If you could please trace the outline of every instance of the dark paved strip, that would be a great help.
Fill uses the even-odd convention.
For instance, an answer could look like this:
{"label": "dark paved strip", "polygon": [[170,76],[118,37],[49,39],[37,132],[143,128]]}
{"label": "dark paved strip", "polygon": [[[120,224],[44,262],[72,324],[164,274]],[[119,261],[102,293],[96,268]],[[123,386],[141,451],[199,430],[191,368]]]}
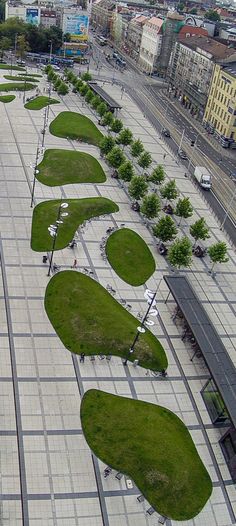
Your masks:
{"label": "dark paved strip", "polygon": [[9,348],[10,352],[12,375],[13,388],[14,396],[15,412],[17,435],[19,464],[20,484],[21,490],[22,514],[23,526],[29,526],[29,517],[27,495],[26,470],[25,467],[24,446],[23,442],[22,429],[21,413],[18,381],[17,374],[16,357],[15,353],[14,340],[12,332],[12,325],[10,305],[8,294],[8,289],[4,258],[3,253],[2,241],[0,237],[0,261],[3,287],[5,299],[5,306],[8,331]]}

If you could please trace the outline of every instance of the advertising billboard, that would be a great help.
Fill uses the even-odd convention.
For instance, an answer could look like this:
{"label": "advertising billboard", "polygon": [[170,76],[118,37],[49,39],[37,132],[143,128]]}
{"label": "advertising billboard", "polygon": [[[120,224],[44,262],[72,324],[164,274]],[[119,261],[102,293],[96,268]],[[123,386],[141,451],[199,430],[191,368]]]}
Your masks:
{"label": "advertising billboard", "polygon": [[26,23],[29,23],[35,25],[39,25],[39,10],[36,8],[27,8],[26,11]]}
{"label": "advertising billboard", "polygon": [[66,28],[65,32],[70,33],[72,41],[73,40],[75,40],[84,41],[88,39],[88,16],[86,15],[68,15],[67,17],[66,24]]}

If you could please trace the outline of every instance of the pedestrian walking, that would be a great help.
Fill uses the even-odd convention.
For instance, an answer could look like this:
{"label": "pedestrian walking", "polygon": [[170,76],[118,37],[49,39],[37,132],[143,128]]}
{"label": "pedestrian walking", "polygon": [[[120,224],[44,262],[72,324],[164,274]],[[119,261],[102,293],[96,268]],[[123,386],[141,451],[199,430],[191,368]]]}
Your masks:
{"label": "pedestrian walking", "polygon": [[164,153],[163,155],[163,159],[164,161],[166,157],[166,153]]}
{"label": "pedestrian walking", "polygon": [[77,259],[74,259],[74,260],[73,264],[71,268],[75,268],[76,270],[77,266]]}
{"label": "pedestrian walking", "polygon": [[83,363],[84,363],[85,357],[85,353],[81,353],[80,358],[80,362]]}

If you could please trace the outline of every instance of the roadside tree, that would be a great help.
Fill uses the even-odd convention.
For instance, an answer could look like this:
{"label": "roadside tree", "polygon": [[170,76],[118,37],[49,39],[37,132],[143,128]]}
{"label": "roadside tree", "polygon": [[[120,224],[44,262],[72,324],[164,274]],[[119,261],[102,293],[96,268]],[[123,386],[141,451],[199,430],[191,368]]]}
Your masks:
{"label": "roadside tree", "polygon": [[204,218],[202,217],[190,226],[190,234],[195,240],[193,247],[194,249],[198,240],[204,240],[210,238],[209,229]]}
{"label": "roadside tree", "polygon": [[168,241],[171,241],[176,237],[177,233],[177,229],[174,220],[168,215],[166,215],[159,220],[153,228],[153,232],[154,236],[164,243]]}
{"label": "roadside tree", "polygon": [[106,155],[107,160],[111,166],[117,169],[119,168],[121,164],[125,161],[125,157],[121,149],[117,146],[116,146],[112,148],[112,150]]}
{"label": "roadside tree", "polygon": [[144,178],[141,176],[135,176],[131,179],[128,190],[130,197],[138,201],[139,200],[143,197],[147,191],[148,187],[148,185]]}
{"label": "roadside tree", "polygon": [[217,242],[209,247],[208,249],[208,253],[210,257],[212,264],[212,266],[209,272],[212,273],[215,265],[217,263],[226,263],[229,259],[227,255],[227,246],[225,242]]}
{"label": "roadside tree", "polygon": [[134,170],[133,164],[128,160],[121,164],[118,170],[119,178],[127,182],[130,182],[135,173]]}
{"label": "roadside tree", "polygon": [[140,209],[140,210],[144,216],[145,216],[149,219],[154,219],[152,218],[157,217],[161,209],[161,205],[159,197],[154,193],[144,196]]}
{"label": "roadside tree", "polygon": [[173,242],[168,251],[168,259],[171,265],[176,268],[179,269],[182,267],[188,267],[191,265],[192,259],[192,246],[190,241],[187,237],[183,237]]}
{"label": "roadside tree", "polygon": [[193,208],[189,200],[189,197],[185,197],[183,198],[178,200],[177,205],[176,203],[175,213],[180,219],[178,224],[180,227],[181,222],[183,218],[186,219],[192,216],[193,212]]}
{"label": "roadside tree", "polygon": [[138,157],[140,156],[144,149],[143,143],[142,143],[140,139],[136,139],[131,145],[130,152],[133,157]]}

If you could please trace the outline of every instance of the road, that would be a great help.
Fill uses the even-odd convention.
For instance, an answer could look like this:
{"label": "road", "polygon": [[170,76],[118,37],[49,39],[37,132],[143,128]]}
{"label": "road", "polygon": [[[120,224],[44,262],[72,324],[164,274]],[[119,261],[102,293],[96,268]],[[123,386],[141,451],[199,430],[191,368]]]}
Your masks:
{"label": "road", "polygon": [[[114,60],[107,61],[105,56],[108,52],[112,56],[113,50],[107,46],[102,49],[92,38],[92,54],[90,62],[90,69],[94,77],[110,83],[114,82],[123,86],[159,133],[165,127],[171,131],[171,137],[166,142],[176,157],[184,129],[184,136],[182,146],[188,157],[189,161],[181,161],[191,175],[196,165],[204,165],[211,171],[213,183],[211,192],[203,192],[207,201],[222,222],[232,199],[233,194],[236,190],[236,184],[230,177],[230,173],[236,170],[236,165],[233,159],[227,156],[220,145],[212,146],[204,129],[190,117],[186,116],[179,106],[176,100],[167,98],[163,88],[163,82],[150,79],[138,71],[136,67],[129,63],[124,71],[117,67]],[[232,241],[236,246],[236,212],[235,199],[229,211],[231,218],[226,220],[224,227]],[[191,140],[195,140],[195,146],[191,147]]]}

